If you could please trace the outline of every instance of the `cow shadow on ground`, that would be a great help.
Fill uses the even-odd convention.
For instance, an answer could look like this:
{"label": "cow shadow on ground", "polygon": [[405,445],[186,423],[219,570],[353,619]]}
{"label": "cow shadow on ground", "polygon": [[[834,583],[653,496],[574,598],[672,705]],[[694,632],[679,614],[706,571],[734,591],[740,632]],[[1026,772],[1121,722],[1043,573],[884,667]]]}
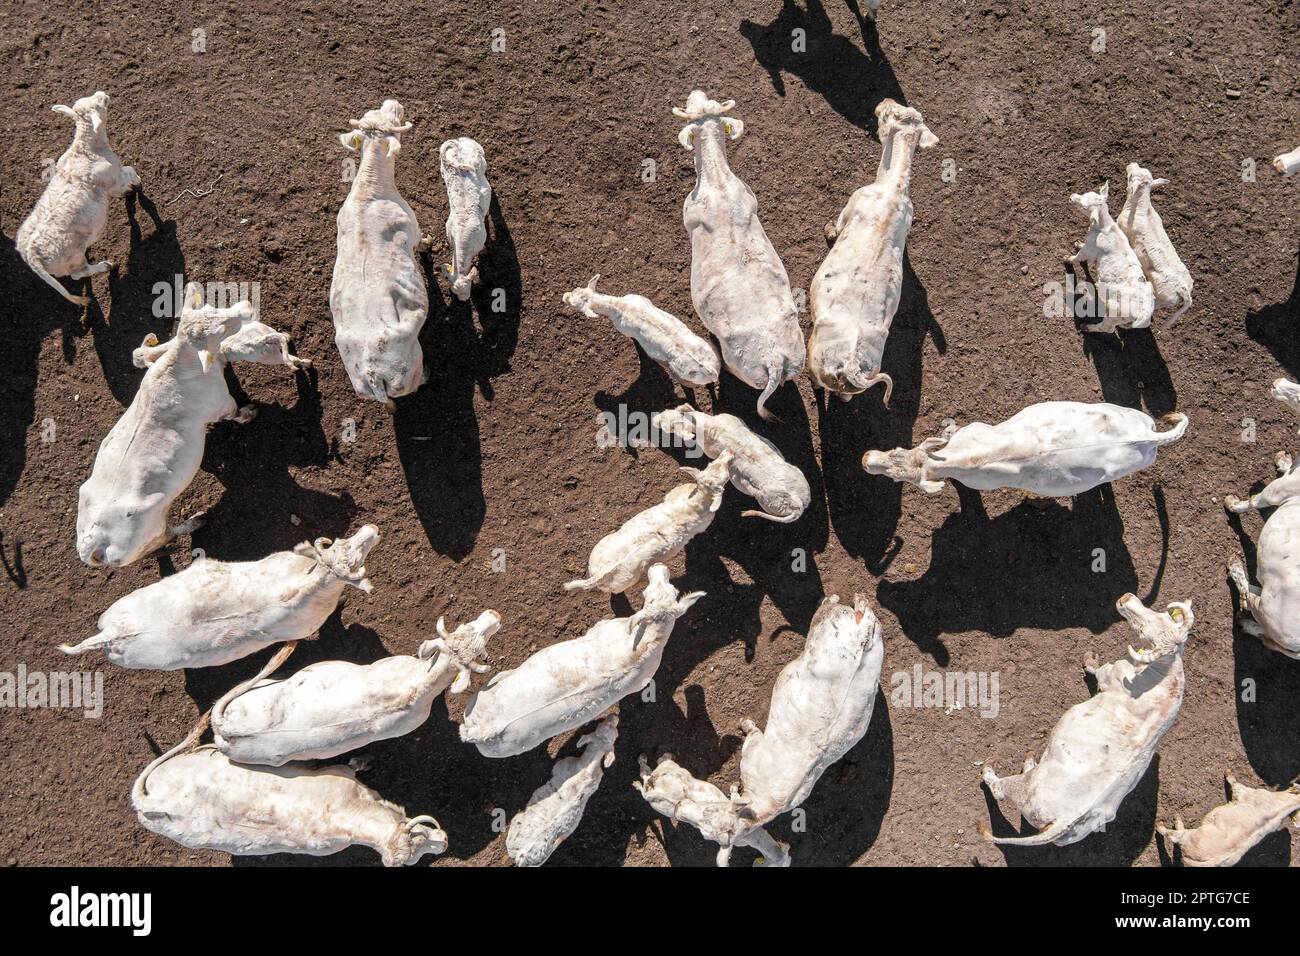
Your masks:
{"label": "cow shadow on ground", "polygon": [[1153,417],[1158,418],[1174,411],[1177,403],[1177,393],[1167,366],[1161,355],[1155,337],[1149,329],[1121,329],[1116,336],[1081,332],[1081,347],[1096,369],[1104,401],[1121,406],[1146,409]]}
{"label": "cow shadow on ground", "polygon": [[492,378],[510,371],[510,360],[516,346],[523,299],[520,269],[514,243],[495,194],[489,213],[489,240],[478,261],[481,282],[468,301],[444,298],[429,256],[421,257],[431,298],[429,316],[420,338],[430,379],[416,393],[395,400],[394,431],[399,456],[413,505],[430,545],[440,554],[460,561],[472,551],[487,510],[482,485],[482,452],[479,425],[474,405],[476,390],[489,401],[493,398]]}
{"label": "cow shadow on ground", "polygon": [[[1153,838],[1156,816],[1160,757],[1156,755],[1135,788],[1124,799],[1114,820],[1101,831],[1091,834],[1080,841],[1066,846],[1032,846],[998,845],[1008,866],[1129,866],[1139,857]],[[1035,831],[1027,822],[1022,823],[1022,830],[1018,833],[1000,808],[986,784],[981,784],[993,834],[999,837],[1031,836]]]}
{"label": "cow shadow on ground", "polygon": [[926,291],[905,255],[902,306],[892,325],[882,360],[882,370],[894,380],[889,408],[882,407],[883,391],[880,386],[845,402],[827,392],[821,392],[818,409],[823,474],[830,522],[842,547],[852,557],[863,561],[872,575],[883,575],[902,543],[895,532],[901,515],[902,496],[909,489],[885,476],[867,475],[861,464],[866,450],[913,446],[913,429],[920,405],[924,337],[932,336],[939,354],[946,352],[946,340],[929,307]]}
{"label": "cow shadow on ground", "polygon": [[[649,420],[655,413],[687,403],[697,407],[698,397],[695,389],[681,389],[658,363],[649,357],[637,343],[635,349],[639,363],[638,377],[622,393],[598,392],[594,398],[594,403],[605,419],[606,440],[636,458],[640,455],[642,443],[653,438],[649,433]],[[707,464],[707,459],[697,457],[692,461],[683,463],[699,466]]]}
{"label": "cow shadow on ground", "polygon": [[949,656],[940,635],[974,630],[1005,638],[1024,626],[1048,631],[1080,626],[1099,634],[1119,619],[1113,603],[1120,594],[1136,589],[1137,576],[1124,539],[1124,527],[1109,484],[1075,496],[1070,508],[1053,499],[1028,499],[990,520],[978,493],[953,482],[962,504],[933,535],[930,566],[920,578],[909,581],[881,581],[876,599],[897,617],[903,632],[943,667]]}
{"label": "cow shadow on ground", "polygon": [[[780,12],[772,22],[766,25],[742,20],[738,31],[751,44],[755,58],[766,71],[778,95],[785,96],[784,73],[796,76],[810,90],[823,97],[830,108],[854,125],[876,135],[875,107],[882,99],[891,98],[906,104],[900,84],[881,46],[875,21],[863,15],[853,0],[848,5],[858,23],[864,47],[860,50],[850,38],[836,34],[821,0],[805,0],[803,7],[794,0],[784,0]],[[795,30],[802,30],[807,49],[798,52],[791,47]]]}
{"label": "cow shadow on ground", "polygon": [[[1300,697],[1300,662],[1270,649],[1256,636],[1243,632],[1240,625],[1243,613],[1237,590],[1229,585],[1233,603],[1234,693],[1238,729],[1247,758],[1260,780],[1275,788],[1288,786],[1300,773],[1300,713],[1294,705]],[[1257,548],[1245,530],[1238,515],[1229,514],[1229,523],[1240,540],[1248,579],[1257,584]],[[1259,482],[1251,491],[1256,492],[1265,482]]]}
{"label": "cow shadow on ground", "polygon": [[1246,333],[1251,339],[1268,348],[1278,362],[1293,379],[1300,377],[1300,338],[1295,331],[1300,322],[1300,257],[1298,255],[1295,280],[1289,297],[1284,301],[1248,311],[1245,320]]}

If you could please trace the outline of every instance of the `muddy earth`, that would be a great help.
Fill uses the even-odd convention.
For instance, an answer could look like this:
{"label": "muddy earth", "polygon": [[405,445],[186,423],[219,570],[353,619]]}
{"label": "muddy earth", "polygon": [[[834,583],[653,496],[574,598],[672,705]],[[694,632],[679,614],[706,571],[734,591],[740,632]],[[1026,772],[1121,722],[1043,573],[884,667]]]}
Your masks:
{"label": "muddy earth", "polygon": [[[887,0],[874,25],[849,0],[542,4],[253,2],[190,6],[107,0],[86,11],[15,0],[0,8],[4,136],[0,138],[0,617],[5,623],[0,672],[94,669],[103,674],[103,716],[53,709],[0,709],[0,862],[18,864],[378,865],[364,847],[327,858],[238,859],[184,849],[142,829],[128,805],[131,781],[159,750],[179,741],[219,694],[260,667],[265,653],[225,667],[174,673],[128,671],[55,649],[90,635],[110,602],[196,559],[248,560],[373,521],[384,535],[368,561],[374,593],[356,592],[287,666],[413,652],[443,614],[453,626],[492,606],[505,619],[490,658],[497,670],[641,602],[563,591],[599,538],[680,482],[681,452],[601,445],[600,414],[626,422],[690,398],[605,321],[570,314],[560,296],[600,272],[602,291],[642,293],[694,325],[681,205],[695,178],[671,111],[694,87],[735,103],[746,132],[729,153],[796,288],[806,288],[827,249],[822,229],[879,162],[873,109],[887,96],[920,108],[941,144],[917,155],[904,289],[883,362],[896,388],[826,405],[802,376],[769,403],[781,422],[759,426],[753,390],[730,377],[695,401],[742,416],[807,474],[814,504],[791,526],[741,517],[752,501],[730,490],[713,527],[672,564],[678,585],[708,594],[676,627],[649,698],[623,700],[616,761],[553,865],[711,865],[716,847],[657,816],[633,789],[638,755],[665,753],[726,789],[738,776],[741,719],[764,721],[770,692],[824,595],[866,593],[884,623],[883,685],[867,737],[822,777],[803,811],[771,827],[801,865],[1155,865],[1165,861],[1153,824],[1197,820],[1223,798],[1222,773],[1278,788],[1300,773],[1300,666],[1238,630],[1224,566],[1244,554],[1252,574],[1260,516],[1229,520],[1220,501],[1271,478],[1275,451],[1296,449],[1297,416],[1268,395],[1274,377],[1300,375],[1300,180],[1283,180],[1268,161],[1300,143],[1299,5],[1292,0],[1184,4]],[[74,549],[77,488],[141,379],[130,354],[147,333],[168,334],[167,291],[178,279],[245,284],[312,371],[241,365],[230,374],[235,397],[258,404],[256,420],[212,429],[200,474],[175,505],[175,519],[206,509],[207,525],[170,552],[112,572],[83,567]],[[1117,659],[1132,636],[1113,604],[1127,590],[1149,603],[1193,602],[1183,711],[1113,825],[1069,848],[1001,849],[979,841],[977,823],[1014,833],[979,782],[981,760],[1012,773],[1068,707],[1087,697],[1083,658]],[[337,133],[389,96],[414,120],[397,163],[399,187],[437,243],[424,262],[432,298],[422,343],[431,381],[390,413],[353,393],[335,348],[328,302],[337,213],[349,186]],[[1100,401],[1190,417],[1190,430],[1149,469],[1072,500],[1031,500],[1018,493],[923,492],[861,471],[865,450],[914,444],[954,422],[997,421],[1045,399]],[[1169,234],[1195,278],[1195,305],[1176,328],[1086,336],[1044,308],[1086,223],[1067,198],[1109,182],[1117,213],[1132,160],[1172,182],[1155,196]],[[451,838],[439,865],[504,863],[502,826],[574,745],[569,734],[518,758],[490,761],[457,739],[463,696],[441,703],[417,733],[370,747],[365,782],[412,814],[435,814]],[[72,131],[50,107],[100,89],[111,93],[110,142],[143,177],[143,193],[114,203],[94,257],[116,261],[84,312],[60,299],[17,259],[12,240]],[[481,284],[468,304],[447,298],[439,143],[466,134],[484,144],[495,194]],[[982,676],[990,699],[915,707],[893,691],[933,673]],[[1259,844],[1247,863],[1287,865],[1293,837],[1279,832]]]}

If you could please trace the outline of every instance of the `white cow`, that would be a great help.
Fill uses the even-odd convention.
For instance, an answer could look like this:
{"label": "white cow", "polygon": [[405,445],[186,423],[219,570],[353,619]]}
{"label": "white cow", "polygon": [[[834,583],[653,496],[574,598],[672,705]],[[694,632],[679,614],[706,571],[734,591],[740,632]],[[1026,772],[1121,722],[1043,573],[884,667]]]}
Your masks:
{"label": "white cow", "polygon": [[1241,785],[1230,773],[1224,776],[1230,792],[1230,801],[1211,810],[1198,827],[1186,829],[1179,815],[1172,830],[1157,823],[1156,829],[1166,842],[1167,847],[1180,847],[1182,864],[1194,867],[1233,866],[1253,847],[1268,835],[1286,827],[1289,818],[1298,823],[1295,815],[1300,814],[1300,785],[1294,783],[1289,789],[1279,792]]}
{"label": "white cow", "polygon": [[73,142],[56,163],[51,179],[33,209],[16,233],[15,244],[18,253],[34,272],[71,303],[85,305],[90,299],[70,293],[55,277],[68,276],[77,281],[114,268],[108,260],[89,265],[86,257],[89,247],[100,238],[106,226],[108,199],[121,197],[142,183],[134,168],[123,165],[108,143],[106,123],[110,98],[102,90],[76,101],[73,106],[55,105],[51,109],[71,118],[76,125]]}
{"label": "white cow", "polygon": [[1242,563],[1234,561],[1227,569],[1246,616],[1240,621],[1242,630],[1260,638],[1266,646],[1289,657],[1300,659],[1300,566],[1296,560],[1300,538],[1300,469],[1295,466],[1290,455],[1280,452],[1275,459],[1278,476],[1259,493],[1243,500],[1234,495],[1225,495],[1224,504],[1229,512],[1240,513],[1271,507],[1277,508],[1264,523],[1257,546],[1257,576],[1261,586],[1251,586]]}
{"label": "white cow", "polygon": [[1294,411],[1300,414],[1300,385],[1285,378],[1278,378],[1272,383],[1271,393],[1274,398],[1284,403]]}
{"label": "white cow", "polygon": [[1090,228],[1078,251],[1064,261],[1072,267],[1086,261],[1096,286],[1095,293],[1106,314],[1100,322],[1084,326],[1085,331],[1103,333],[1122,328],[1149,328],[1155,307],[1155,295],[1153,287],[1144,274],[1142,264],[1124,232],[1112,217],[1108,208],[1108,183],[1104,183],[1099,192],[1071,195],[1070,201],[1089,217]]}
{"label": "white cow", "polygon": [[441,854],[447,849],[447,836],[432,816],[405,817],[405,812],[356,780],[353,770],[342,765],[313,768],[297,763],[279,769],[238,765],[211,745],[193,747],[206,721],[186,741],[156,759],[139,775],[132,788],[131,803],[142,826],[189,848],[215,850],[243,856],[288,853],[325,856],[359,844],[378,851],[385,866],[411,865],[427,854]]}
{"label": "white cow", "polygon": [[512,818],[506,837],[506,848],[510,859],[519,867],[535,867],[543,865],[561,843],[571,835],[580,823],[587,803],[601,783],[604,770],[614,762],[614,744],[617,736],[618,714],[609,714],[594,729],[578,740],[579,755],[559,760],[554,766],[550,780],[533,793],[526,807]]}
{"label": "white cow", "polygon": [[657,414],[652,417],[653,431],[694,443],[711,459],[727,453],[732,455],[729,471],[731,484],[743,493],[756,498],[763,510],[746,510],[742,515],[760,517],[781,523],[791,523],[797,520],[811,503],[811,491],[806,478],[799,469],[785,460],[775,445],[752,431],[737,417],[729,414],[710,415],[693,409],[688,403]]}
{"label": "white cow", "polygon": [[478,272],[473,263],[486,244],[487,234],[485,220],[490,210],[492,190],[486,176],[486,160],[482,146],[469,137],[444,141],[439,150],[441,173],[448,192],[449,214],[445,227],[453,261],[443,267],[453,293],[461,300],[468,300],[472,284],[478,280]]}
{"label": "white cow", "polygon": [[691,292],[693,304],[705,327],[718,339],[724,363],[741,381],[762,391],[757,403],[758,414],[766,420],[771,417],[764,404],[781,383],[796,376],[804,369],[805,347],[787,273],[759,220],[754,192],[729,169],[725,141],[741,137],[745,124],[729,115],[735,101],[717,102],[698,89],[690,94],[685,109],[673,108],[673,115],[687,122],[678,137],[683,147],[694,152],[697,185],[684,202],[683,220],[692,244]]}
{"label": "white cow", "polygon": [[1193,279],[1190,272],[1179,257],[1163,226],[1163,221],[1152,205],[1151,192],[1153,188],[1168,184],[1168,179],[1153,179],[1151,172],[1134,162],[1127,166],[1127,196],[1119,218],[1119,224],[1137,256],[1145,276],[1153,287],[1156,305],[1163,309],[1176,310],[1166,325],[1171,328],[1192,304]]}
{"label": "white cow", "polygon": [[1141,652],[1129,646],[1127,657],[1098,667],[1091,654],[1085,668],[1096,677],[1098,694],[1068,710],[1053,729],[1038,763],[1028,757],[1021,774],[1000,779],[989,764],[983,766],[982,777],[996,800],[1009,800],[1039,833],[1021,837],[994,837],[985,822],[978,824],[982,837],[995,843],[1034,846],[1072,844],[1103,828],[1114,819],[1123,800],[1141,781],[1162,740],[1179,713],[1185,687],[1183,647],[1194,620],[1189,603],[1171,603],[1166,613],[1149,610],[1133,594],[1125,594],[1117,601],[1117,609],[1151,647]]}
{"label": "white cow", "polygon": [[102,648],[108,660],[123,667],[162,670],[220,665],[247,656],[272,644],[306,638],[314,634],[335,610],[347,584],[370,592],[364,559],[380,536],[377,527],[366,524],[353,537],[332,541],[322,538],[253,562],[226,562],[203,558],[180,571],[118,599],[99,619],[99,633],[74,646],[61,645],[63,652],[75,655]]}
{"label": "white cow", "polygon": [[1187,416],[1177,412],[1166,418],[1174,424],[1167,432],[1156,432],[1154,419],[1138,410],[1106,403],[1042,402],[1028,407],[995,427],[978,422],[959,428],[954,424],[937,437],[927,439],[914,448],[867,452],[862,462],[867,472],[914,483],[931,495],[943,491],[945,479],[953,479],[975,490],[1014,488],[1045,497],[1073,496],[1152,465],[1160,447],[1183,436],[1188,423]]}
{"label": "white cow", "polygon": [[575,729],[597,717],[621,698],[645,688],[657,670],[675,622],[704,594],[698,591],[679,598],[664,564],[650,568],[641,610],[627,618],[607,618],[594,625],[582,637],[546,647],[525,660],[518,668],[497,673],[467,704],[460,735],[465,742],[474,744],[484,756],[500,758],[522,753],[565,731]]}
{"label": "white cow", "polygon": [[259,322],[250,303],[244,301],[224,310],[204,305],[201,285],[189,283],[174,337],[161,345],[152,333],[133,354],[135,366],[147,369],[132,403],[100,444],[91,473],[79,490],[76,545],[80,558],[91,567],[122,567],[165,545],[178,534],[192,531],[198,524],[196,518],[169,529],[167,523],[170,506],[196,475],[202,460],[208,428],[220,420],[249,421],[255,413],[254,407],[238,408],[227,387],[224,370],[230,361],[243,361],[301,369],[311,364],[288,353],[288,337]]}
{"label": "white cow", "polygon": [[852,608],[840,604],[836,595],[825,598],[814,615],[803,651],[781,671],[774,686],[765,730],[761,730],[748,718],[741,724],[746,736],[742,749],[740,770],[743,804],[738,811],[744,819],[761,826],[804,803],[823,772],[856,745],[866,733],[873,711],[884,655],[882,629],[865,596],[858,594]]}
{"label": "white cow", "polygon": [[720,845],[716,860],[717,866],[726,867],[734,846],[747,846],[759,851],[761,864],[786,868],[790,863],[788,847],[772,838],[764,828],[743,819],[738,811],[744,805],[734,786],[729,797],[711,783],[699,780],[675,762],[670,754],[663,754],[652,770],[643,754],[639,759],[641,779],[633,784],[653,809],[675,822],[685,822],[699,831],[704,838]]}
{"label": "white cow", "polygon": [[1289,176],[1294,174],[1300,170],[1300,147],[1289,152],[1281,154],[1273,160],[1273,164],[1276,169],[1285,176]]}
{"label": "white cow", "polygon": [[416,215],[397,189],[394,160],[401,147],[400,135],[411,127],[398,100],[386,100],[381,107],[352,122],[353,131],[339,135],[343,147],[362,155],[350,192],[337,217],[337,254],[330,292],[330,305],[336,332],[336,343],[354,389],[361,396],[377,400],[392,410],[393,398],[415,392],[427,378],[418,337],[427,316],[428,296],[415,252],[423,245]]}
{"label": "white cow", "polygon": [[446,690],[459,694],[469,688],[471,672],[484,673],[490,668],[479,660],[485,655],[487,642],[500,628],[500,614],[488,609],[475,620],[449,633],[441,617],[436,624],[440,637],[423,643],[416,656],[394,655],[364,666],[338,660],[317,662],[282,680],[267,679],[273,667],[232,689],[214,705],[211,720],[215,746],[238,763],[281,766],[290,761],[328,759],[381,740],[402,736],[418,728],[428,719],[434,700]]}
{"label": "white cow", "polygon": [[595,545],[589,557],[587,578],[571,581],[564,585],[566,590],[595,589],[613,593],[622,593],[642,579],[650,566],[670,559],[682,552],[690,541],[710,526],[719,507],[729,478],[733,455],[725,451],[703,470],[682,468],[693,480],[672,489],[661,503],[638,513]]}
{"label": "white cow", "polygon": [[595,275],[587,286],[574,289],[563,296],[565,305],[591,318],[608,317],[617,331],[640,344],[648,356],[662,367],[674,381],[687,386],[701,386],[718,382],[720,373],[720,359],[712,344],[694,332],[679,318],[657,307],[648,298],[632,294],[617,297],[596,292],[596,284],[601,276]]}
{"label": "white cow", "polygon": [[888,405],[893,380],[880,370],[884,347],[901,295],[905,246],[914,216],[909,192],[914,150],[930,148],[938,142],[918,111],[886,98],[876,109],[882,153],[875,181],[856,190],[826,234],[836,242],[817,271],[809,290],[809,302],[814,324],[808,346],[808,367],[814,383],[837,394],[845,402],[881,382],[885,385],[884,403]]}

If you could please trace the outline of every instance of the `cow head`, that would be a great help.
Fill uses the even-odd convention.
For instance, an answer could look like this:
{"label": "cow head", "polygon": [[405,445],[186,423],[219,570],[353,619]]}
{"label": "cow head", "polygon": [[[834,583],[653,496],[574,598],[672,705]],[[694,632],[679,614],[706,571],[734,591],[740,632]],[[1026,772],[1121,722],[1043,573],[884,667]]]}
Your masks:
{"label": "cow head", "polygon": [[351,120],[350,124],[353,128],[351,132],[340,134],[340,142],[346,148],[352,151],[358,151],[366,139],[385,141],[387,156],[393,156],[401,149],[400,136],[412,127],[412,123],[404,121],[404,109],[398,100],[390,99],[384,101],[380,108],[367,111],[360,120]]}
{"label": "cow head", "polygon": [[1140,639],[1149,645],[1147,649],[1139,651],[1130,646],[1128,652],[1130,659],[1136,664],[1149,664],[1167,655],[1180,651],[1195,620],[1190,603],[1178,602],[1170,603],[1164,613],[1148,609],[1133,593],[1127,593],[1118,599],[1116,606],[1119,612],[1138,633]]}
{"label": "cow head", "polygon": [[673,115],[687,123],[679,134],[679,143],[688,150],[693,150],[695,135],[701,125],[711,121],[721,121],[725,134],[732,140],[738,140],[744,133],[744,122],[729,115],[735,104],[735,100],[728,100],[720,103],[711,99],[701,90],[693,90],[689,96],[685,108],[672,107]]}
{"label": "cow head", "polygon": [[107,143],[106,123],[110,98],[108,94],[102,91],[98,91],[88,96],[80,98],[70,107],[63,105],[53,105],[52,111],[71,117],[77,125],[78,134],[86,136],[96,143]]}
{"label": "cow head", "polygon": [[439,637],[421,645],[417,656],[435,661],[443,654],[457,670],[457,675],[451,686],[452,693],[460,693],[469,687],[471,671],[481,673],[489,668],[480,660],[486,656],[487,641],[500,629],[501,617],[497,611],[489,609],[482,612],[474,621],[463,624],[451,633],[447,631],[444,618],[439,616],[436,626]]}
{"label": "cow head", "polygon": [[313,542],[304,542],[294,547],[294,553],[313,559],[331,574],[348,584],[367,592],[373,590],[364,564],[369,551],[380,538],[379,530],[373,525],[364,525],[353,537],[335,540],[320,537]]}

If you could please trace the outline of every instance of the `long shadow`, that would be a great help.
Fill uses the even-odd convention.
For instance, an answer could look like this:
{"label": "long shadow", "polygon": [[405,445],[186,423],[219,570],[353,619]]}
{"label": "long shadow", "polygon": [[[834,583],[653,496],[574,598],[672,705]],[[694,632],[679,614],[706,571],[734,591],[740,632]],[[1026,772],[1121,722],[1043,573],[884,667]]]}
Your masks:
{"label": "long shadow", "polygon": [[[1153,837],[1156,816],[1160,758],[1157,754],[1136,787],[1124,799],[1115,818],[1103,831],[1091,834],[1079,842],[1061,847],[1050,845],[1039,847],[999,845],[1008,866],[1129,866],[1139,857]],[[1018,833],[1003,814],[986,785],[981,783],[994,835],[1001,837],[1029,835],[1036,832],[1026,823]]]}
{"label": "long shadow", "polygon": [[[479,257],[480,285],[472,292],[470,302],[445,301],[427,255],[422,261],[430,294],[430,313],[421,336],[429,382],[414,394],[397,400],[393,430],[412,502],[430,545],[440,553],[460,561],[472,551],[487,510],[482,485],[482,451],[474,400],[476,387],[489,402],[493,396],[491,379],[510,370],[510,359],[516,346],[523,293],[517,252],[496,195],[489,212],[489,242]],[[474,312],[479,318],[481,333],[474,326]]]}
{"label": "long shadow", "polygon": [[850,556],[862,560],[873,575],[883,575],[902,543],[895,533],[901,514],[902,495],[908,490],[888,477],[867,475],[861,464],[865,451],[915,445],[913,430],[920,403],[923,340],[927,334],[933,337],[940,355],[946,351],[946,340],[928,305],[927,295],[905,252],[901,307],[890,328],[881,369],[892,377],[894,385],[889,409],[882,407],[883,391],[879,388],[846,402],[822,392],[818,406],[825,488],[830,521],[842,546]]}
{"label": "long shadow", "polygon": [[1177,395],[1168,368],[1161,355],[1155,337],[1149,329],[1121,329],[1116,336],[1081,333],[1083,350],[1096,369],[1104,400],[1110,403],[1133,408],[1145,407],[1152,416],[1157,418],[1176,410]]}
{"label": "long shadow", "polygon": [[[1108,484],[1074,497],[1072,508],[1044,498],[1020,503],[994,519],[988,518],[978,494],[955,484],[962,501],[961,511],[950,516],[933,536],[931,564],[923,576],[913,581],[882,581],[877,591],[878,602],[896,615],[904,632],[943,666],[948,656],[939,636],[976,629],[1003,638],[1024,627],[1052,630],[1083,626],[1098,634],[1119,619],[1113,605],[1116,595],[1136,589],[1137,577],[1123,537],[1124,527]],[[1104,551],[1104,571],[1093,570],[1103,558],[1096,549]]]}
{"label": "long shadow", "polygon": [[1289,297],[1284,301],[1247,312],[1245,324],[1248,336],[1270,350],[1278,362],[1293,379],[1300,376],[1300,336],[1296,336],[1296,329],[1300,322],[1300,256],[1298,256],[1295,281]]}
{"label": "long shadow", "polygon": [[[784,0],[780,13],[771,23],[764,25],[745,20],[739,26],[740,34],[752,45],[755,58],[767,72],[778,95],[785,96],[784,73],[798,77],[807,88],[823,97],[829,107],[854,125],[876,134],[875,105],[887,96],[905,104],[905,98],[896,76],[881,46],[875,22],[864,16],[850,3],[850,8],[858,22],[864,49],[859,49],[851,39],[834,33],[830,19],[821,0],[805,0],[803,7],[792,0]],[[806,46],[801,52],[794,49],[795,30],[802,30]]]}
{"label": "long shadow", "polygon": [[[609,431],[609,439],[634,457],[639,457],[640,449],[630,440],[649,437],[638,433],[648,427],[649,417],[660,411],[673,408],[689,400],[679,395],[675,384],[661,366],[647,355],[637,343],[635,348],[639,363],[639,374],[633,383],[620,393],[598,392],[594,398],[595,406],[616,426]],[[693,460],[685,463],[697,467],[703,467],[708,461],[701,456],[696,456]],[[645,416],[645,426],[638,430],[640,416]]]}

